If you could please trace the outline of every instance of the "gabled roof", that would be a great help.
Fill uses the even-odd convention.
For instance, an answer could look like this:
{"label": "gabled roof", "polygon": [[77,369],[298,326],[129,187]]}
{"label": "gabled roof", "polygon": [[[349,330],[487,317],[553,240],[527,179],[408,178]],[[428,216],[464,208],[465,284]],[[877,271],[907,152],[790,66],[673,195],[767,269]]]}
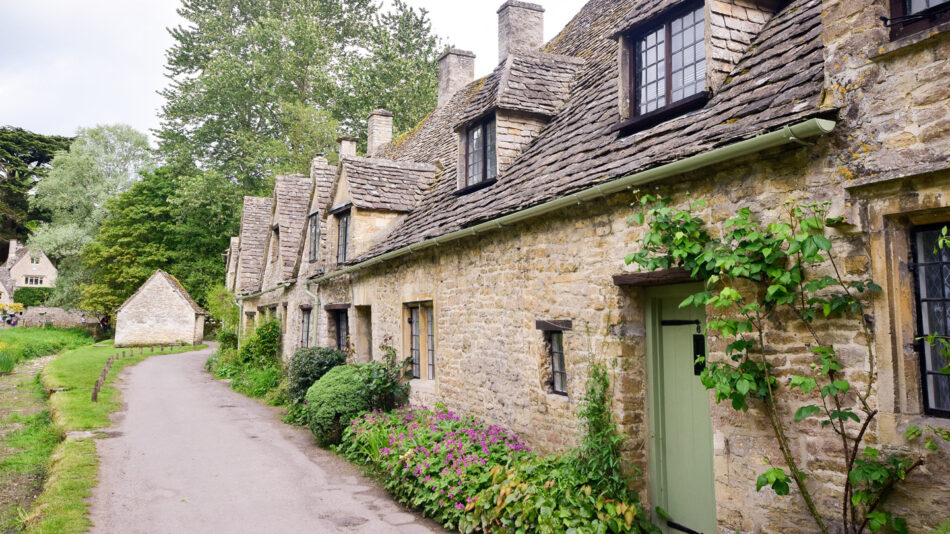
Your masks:
{"label": "gabled roof", "polygon": [[500,109],[529,113],[546,117],[554,116],[568,97],[571,83],[576,73],[583,64],[583,60],[576,57],[538,52],[520,52],[508,56],[474,93],[471,99],[458,118],[457,127],[461,127],[483,116],[493,109]]}
{"label": "gabled roof", "polygon": [[314,197],[312,205],[324,215],[329,208],[333,186],[337,176],[338,167],[327,165],[324,160],[323,164],[317,165],[312,165],[311,172],[314,183]]}
{"label": "gabled roof", "polygon": [[279,274],[281,280],[288,281],[293,278],[310,204],[313,187],[313,183],[310,178],[302,175],[277,176],[275,189],[276,209],[276,220],[274,221],[280,233],[278,257],[280,261]]}
{"label": "gabled roof", "polygon": [[344,158],[342,165],[352,203],[356,208],[401,212],[411,211],[419,201],[423,187],[428,185],[439,170],[433,165],[368,158]]}
{"label": "gabled roof", "polygon": [[273,209],[273,199],[245,196],[243,205],[240,229],[240,250],[236,288],[237,293],[249,293],[259,290],[263,271],[266,240],[270,229],[270,221]]}
{"label": "gabled roof", "polygon": [[567,102],[493,186],[459,197],[453,195],[456,188],[457,140],[452,127],[482,83],[477,81],[457,93],[448,104],[434,111],[408,138],[397,140],[383,150],[392,159],[427,162],[440,161],[446,167],[416,207],[387,237],[355,262],[508,214],[612,180],[781,128],[787,124],[817,116],[829,110],[818,107],[823,84],[821,0],[792,0],[766,23],[730,76],[704,108],[626,137],[612,129],[622,121],[618,104],[617,41],[608,37],[617,20],[635,21],[646,12],[644,6],[666,6],[675,3],[607,0],[591,0],[560,34],[545,48],[546,52],[585,58],[585,63],[577,72]]}
{"label": "gabled roof", "polygon": [[158,269],[116,310],[116,314],[120,311],[136,298],[139,294],[153,279],[160,278],[166,280],[173,291],[183,298],[194,311],[197,314],[207,315],[192,298],[177,279],[173,276],[160,269]]}

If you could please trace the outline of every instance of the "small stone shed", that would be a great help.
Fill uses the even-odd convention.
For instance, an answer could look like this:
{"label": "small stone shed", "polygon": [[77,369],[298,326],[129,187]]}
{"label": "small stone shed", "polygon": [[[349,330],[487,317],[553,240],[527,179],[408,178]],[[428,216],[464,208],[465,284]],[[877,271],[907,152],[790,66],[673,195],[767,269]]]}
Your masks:
{"label": "small stone shed", "polygon": [[115,345],[120,347],[157,344],[183,343],[195,345],[200,343],[204,336],[205,313],[190,296],[177,279],[162,270],[158,270],[117,310]]}

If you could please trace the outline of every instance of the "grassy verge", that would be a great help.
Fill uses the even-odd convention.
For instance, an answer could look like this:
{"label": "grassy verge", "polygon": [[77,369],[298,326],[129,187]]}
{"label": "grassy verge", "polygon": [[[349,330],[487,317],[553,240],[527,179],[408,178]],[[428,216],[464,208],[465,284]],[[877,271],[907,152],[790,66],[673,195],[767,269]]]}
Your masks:
{"label": "grassy verge", "polygon": [[[42,374],[42,384],[48,391],[54,391],[50,398],[51,420],[61,434],[76,431],[93,431],[111,426],[109,415],[121,406],[121,392],[111,384],[123,369],[139,362],[152,355],[186,352],[204,347],[177,347],[163,351],[137,353],[114,361],[97,403],[91,401],[92,388],[107,360],[119,351],[113,347],[90,347],[68,351],[48,364]],[[58,444],[52,453],[47,481],[33,508],[22,520],[27,532],[63,534],[85,532],[91,524],[87,517],[89,496],[97,481],[98,461],[94,437],[68,438]]]}
{"label": "grassy verge", "polygon": [[93,343],[93,336],[87,331],[80,328],[73,328],[65,329],[49,327],[25,328],[7,328],[0,330],[0,373],[11,371],[14,364],[20,361],[56,353],[60,351],[75,348]]}

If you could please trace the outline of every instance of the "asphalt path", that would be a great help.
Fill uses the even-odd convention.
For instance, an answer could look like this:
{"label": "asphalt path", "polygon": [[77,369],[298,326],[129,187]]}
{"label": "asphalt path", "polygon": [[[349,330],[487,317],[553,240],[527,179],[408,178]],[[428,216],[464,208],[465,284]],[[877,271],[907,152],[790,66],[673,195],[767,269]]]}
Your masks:
{"label": "asphalt path", "polygon": [[406,510],[351,464],[316,446],[309,431],[279,422],[279,411],[232,391],[225,382],[214,380],[202,367],[212,349],[189,353],[154,356],[124,371],[120,381],[125,407],[114,416],[115,423],[97,444],[100,460],[99,481],[91,500],[92,533],[326,533],[339,532],[406,533],[445,532],[440,526]]}

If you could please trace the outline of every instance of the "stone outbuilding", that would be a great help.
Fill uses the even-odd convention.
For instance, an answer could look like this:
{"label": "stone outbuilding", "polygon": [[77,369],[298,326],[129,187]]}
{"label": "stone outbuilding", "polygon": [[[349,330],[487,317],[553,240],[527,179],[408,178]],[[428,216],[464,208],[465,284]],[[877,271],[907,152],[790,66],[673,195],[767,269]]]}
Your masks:
{"label": "stone outbuilding", "polygon": [[182,343],[196,345],[203,340],[206,314],[191,297],[176,278],[161,270],[157,270],[117,311],[115,339],[115,345],[120,347],[159,344]]}

